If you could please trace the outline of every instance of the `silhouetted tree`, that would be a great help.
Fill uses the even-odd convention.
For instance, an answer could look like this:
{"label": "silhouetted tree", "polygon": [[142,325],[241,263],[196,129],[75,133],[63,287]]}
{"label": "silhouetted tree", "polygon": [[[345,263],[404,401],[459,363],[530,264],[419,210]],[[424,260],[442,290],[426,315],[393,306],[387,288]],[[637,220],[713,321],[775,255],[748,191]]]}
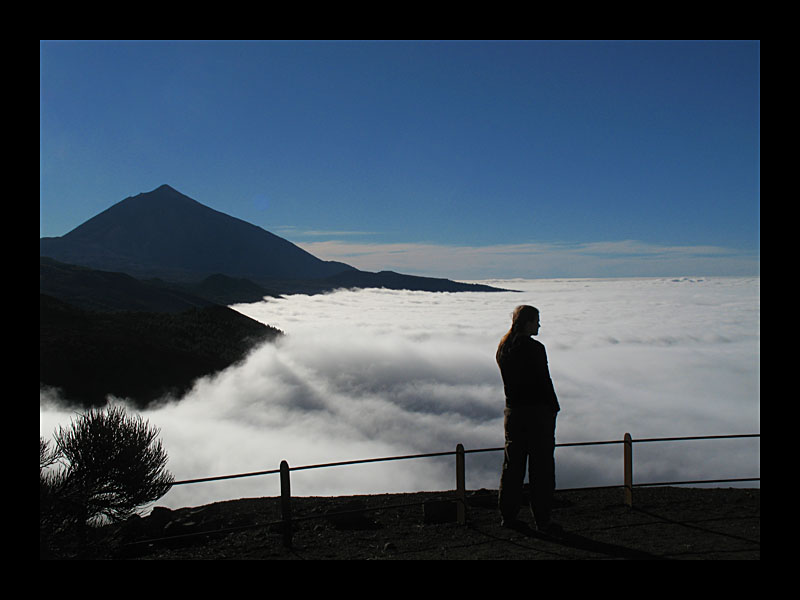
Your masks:
{"label": "silhouetted tree", "polygon": [[[158,437],[159,431],[139,416],[128,416],[123,407],[112,407],[106,410],[94,409],[82,415],[68,427],[60,427],[55,436],[55,450],[50,450],[47,443],[40,439],[40,480],[43,496],[47,496],[50,505],[60,504],[59,513],[64,517],[71,517],[78,524],[97,523],[105,520],[118,521],[137,513],[139,509],[163,496],[170,489],[174,479],[166,469],[167,456]],[[62,464],[63,469],[44,473],[44,466],[53,465],[56,461]]]}

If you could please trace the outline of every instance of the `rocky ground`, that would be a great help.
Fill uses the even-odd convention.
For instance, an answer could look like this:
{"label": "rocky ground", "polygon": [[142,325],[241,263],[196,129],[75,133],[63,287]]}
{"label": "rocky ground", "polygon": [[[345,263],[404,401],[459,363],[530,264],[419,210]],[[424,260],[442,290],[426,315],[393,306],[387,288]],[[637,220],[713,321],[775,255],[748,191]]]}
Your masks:
{"label": "rocky ground", "polygon": [[496,490],[469,491],[466,525],[457,524],[452,492],[371,495],[346,497],[309,497],[292,499],[293,528],[290,546],[281,523],[280,498],[248,498],[176,510],[156,507],[149,516],[102,529],[102,541],[95,547],[99,557],[122,559],[274,559],[297,560],[376,559],[380,560],[461,559],[533,559],[538,560],[613,559],[674,560],[760,559],[760,489],[655,487],[635,489],[633,509],[624,506],[622,489],[584,490],[557,492],[554,519],[563,526],[563,534],[551,538],[536,532],[529,512],[521,512],[522,528],[501,528],[496,507]]}

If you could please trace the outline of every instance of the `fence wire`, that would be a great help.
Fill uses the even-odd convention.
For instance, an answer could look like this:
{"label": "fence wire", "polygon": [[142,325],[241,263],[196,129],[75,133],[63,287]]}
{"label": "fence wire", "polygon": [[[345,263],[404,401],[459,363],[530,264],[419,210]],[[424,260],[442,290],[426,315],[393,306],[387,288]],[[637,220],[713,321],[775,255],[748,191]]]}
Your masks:
{"label": "fence wire", "polygon": [[[477,453],[503,451],[504,447],[483,448],[466,450],[459,444],[457,450],[341,461],[284,467],[287,472],[372,463]],[[126,545],[150,544],[184,538],[225,534],[261,527],[283,527],[290,531],[292,523],[316,518],[329,517],[356,511],[342,511],[324,515],[284,516],[281,520],[207,531],[190,533],[133,542]],[[631,444],[640,443],[741,438],[760,438],[760,434],[740,434],[648,438],[633,439],[627,433],[624,439],[614,440],[556,443],[555,447],[569,447],[625,444],[627,438]],[[173,486],[267,475],[281,474],[281,468],[243,473],[190,479],[173,482]],[[631,488],[640,487],[732,482],[760,481],[760,477],[744,478],[715,479],[636,483],[630,483]],[[567,491],[626,488],[626,483],[614,485],[570,488],[560,488],[555,491]],[[420,506],[427,501],[378,507],[382,509]],[[362,512],[376,509],[357,509]],[[456,501],[464,502],[464,498],[456,498]],[[451,501],[453,496],[447,496]]]}

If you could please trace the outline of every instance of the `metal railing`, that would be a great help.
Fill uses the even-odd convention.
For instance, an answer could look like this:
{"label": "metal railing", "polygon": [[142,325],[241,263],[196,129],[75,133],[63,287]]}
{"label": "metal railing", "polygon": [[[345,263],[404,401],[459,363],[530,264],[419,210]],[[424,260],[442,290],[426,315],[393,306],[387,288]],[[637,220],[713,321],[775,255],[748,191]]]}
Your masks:
{"label": "metal railing", "polygon": [[[502,451],[505,447],[499,447],[465,450],[463,444],[458,443],[455,451],[448,451],[332,462],[290,467],[286,460],[281,461],[279,468],[245,473],[190,479],[173,482],[173,486],[274,474],[280,474],[281,498],[281,520],[284,545],[291,548],[292,517],[290,471],[296,471],[371,463],[456,455],[456,482],[455,497],[457,509],[456,518],[459,524],[466,524],[465,454]],[[650,438],[633,439],[629,433],[625,433],[622,440],[558,443],[555,447],[568,447],[622,444],[624,448],[623,455],[623,484],[617,485],[570,488],[559,488],[555,491],[566,491],[617,488],[622,487],[624,491],[624,502],[628,507],[632,507],[633,499],[633,489],[637,487],[735,482],[760,481],[760,477],[734,478],[633,483],[633,444],[657,442],[743,438],[760,438],[760,434],[740,434]]]}

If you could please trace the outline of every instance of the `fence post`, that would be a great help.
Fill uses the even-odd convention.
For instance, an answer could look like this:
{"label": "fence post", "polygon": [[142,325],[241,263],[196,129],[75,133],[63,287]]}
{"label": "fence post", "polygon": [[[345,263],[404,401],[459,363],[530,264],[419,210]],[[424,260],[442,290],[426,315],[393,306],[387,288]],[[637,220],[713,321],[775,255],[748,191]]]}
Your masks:
{"label": "fence post", "polygon": [[280,464],[281,503],[281,516],[283,523],[283,545],[289,549],[292,545],[291,508],[291,495],[290,486],[289,465],[284,459]]}
{"label": "fence post", "polygon": [[632,461],[632,438],[630,434],[626,432],[624,435],[624,478],[625,504],[630,508],[632,508],[632,490],[633,484]]}
{"label": "fence post", "polygon": [[466,502],[465,479],[465,454],[463,445],[458,442],[456,450],[456,485],[457,507],[457,521],[460,526],[466,524]]}

